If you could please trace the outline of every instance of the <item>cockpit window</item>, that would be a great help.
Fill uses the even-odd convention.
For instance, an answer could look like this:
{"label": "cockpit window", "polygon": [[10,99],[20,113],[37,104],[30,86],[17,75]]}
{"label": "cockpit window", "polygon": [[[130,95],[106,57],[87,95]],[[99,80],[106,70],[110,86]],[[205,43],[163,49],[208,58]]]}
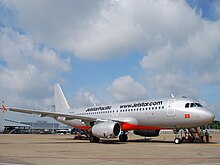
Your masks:
{"label": "cockpit window", "polygon": [[191,107],[196,107],[196,104],[195,103],[191,103],[190,106]]}
{"label": "cockpit window", "polygon": [[189,105],[191,104],[187,103],[185,104],[185,108],[189,108]]}
{"label": "cockpit window", "polygon": [[195,103],[197,107],[204,107],[199,103]]}
{"label": "cockpit window", "polygon": [[201,107],[203,106],[199,103],[186,103],[185,106],[185,108],[194,107]]}

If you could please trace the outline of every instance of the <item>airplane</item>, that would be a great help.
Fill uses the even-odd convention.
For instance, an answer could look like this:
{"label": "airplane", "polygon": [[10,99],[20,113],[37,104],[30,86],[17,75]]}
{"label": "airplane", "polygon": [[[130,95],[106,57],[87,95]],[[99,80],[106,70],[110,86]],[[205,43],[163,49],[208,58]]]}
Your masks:
{"label": "airplane", "polygon": [[[177,134],[179,130],[185,128],[196,128],[211,123],[216,116],[203,107],[200,103],[184,97],[180,98],[174,98],[176,97],[158,99],[144,100],[116,104],[72,109],[69,105],[59,84],[54,85],[55,99],[55,112],[20,108],[7,107],[3,106],[3,111],[7,110],[16,112],[39,115],[41,117],[51,117],[60,122],[75,128],[83,129],[88,134],[90,142],[94,143],[98,143],[101,138],[119,138],[119,141],[124,142],[128,141],[128,131],[133,131],[137,135],[149,137],[159,136],[160,130],[167,129],[173,129]],[[175,145],[181,143],[181,140],[177,135],[174,140]]]}

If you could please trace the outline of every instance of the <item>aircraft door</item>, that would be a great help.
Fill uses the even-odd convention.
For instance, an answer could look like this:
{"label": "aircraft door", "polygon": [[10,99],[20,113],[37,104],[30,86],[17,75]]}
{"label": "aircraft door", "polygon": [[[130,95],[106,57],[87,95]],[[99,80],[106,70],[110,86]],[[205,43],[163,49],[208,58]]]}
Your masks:
{"label": "aircraft door", "polygon": [[175,110],[173,106],[173,104],[175,101],[175,99],[170,99],[169,101],[168,99],[167,112],[167,116],[171,117],[175,116]]}

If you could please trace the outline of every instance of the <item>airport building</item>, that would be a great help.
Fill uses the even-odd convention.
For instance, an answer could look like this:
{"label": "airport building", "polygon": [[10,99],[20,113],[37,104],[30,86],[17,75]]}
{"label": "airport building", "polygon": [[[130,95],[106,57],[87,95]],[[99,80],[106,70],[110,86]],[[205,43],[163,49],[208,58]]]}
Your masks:
{"label": "airport building", "polygon": [[5,118],[4,125],[4,131],[2,132],[9,134],[19,134],[30,133],[31,125],[24,124],[19,122],[6,119]]}
{"label": "airport building", "polygon": [[6,119],[5,130],[5,134],[9,132],[7,131],[6,130],[18,129],[17,130],[15,133],[51,133],[58,129],[59,129],[60,126],[59,123],[49,123],[46,121],[29,122],[20,122],[9,120]]}
{"label": "airport building", "polygon": [[46,121],[40,120],[36,122],[21,122],[24,124],[30,125],[31,127],[31,132],[34,133],[40,133],[45,132],[45,130],[48,132],[54,132],[56,130],[60,129],[60,124],[58,123],[49,123]]}
{"label": "airport building", "polygon": [[63,129],[67,129],[67,131],[70,127],[62,125],[63,124],[55,123],[50,123],[46,121],[40,120],[41,121],[31,122],[23,122],[6,119],[1,114],[1,121],[0,119],[1,124],[1,128],[0,132],[11,134],[19,134],[36,133],[53,133],[57,130]]}

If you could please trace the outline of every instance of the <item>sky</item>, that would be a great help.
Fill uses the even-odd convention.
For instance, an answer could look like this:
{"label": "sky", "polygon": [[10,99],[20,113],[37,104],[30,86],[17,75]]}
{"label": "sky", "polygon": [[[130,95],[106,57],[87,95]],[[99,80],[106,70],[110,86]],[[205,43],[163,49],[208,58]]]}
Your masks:
{"label": "sky", "polygon": [[[67,0],[63,1],[55,0],[40,0],[36,1],[30,0],[0,0],[0,100],[5,102],[6,106],[11,106],[49,110],[53,111],[54,100],[53,87],[57,82],[61,85],[69,103],[73,107],[81,107],[122,102],[127,101],[153,98],[170,97],[171,92],[175,96],[186,96],[200,101],[215,114],[216,119],[220,120],[220,28],[220,0],[189,0],[185,1],[163,0],[156,1],[152,0],[95,0],[91,1],[83,0]],[[26,121],[42,119],[28,115],[7,112],[6,117],[15,120]]]}

